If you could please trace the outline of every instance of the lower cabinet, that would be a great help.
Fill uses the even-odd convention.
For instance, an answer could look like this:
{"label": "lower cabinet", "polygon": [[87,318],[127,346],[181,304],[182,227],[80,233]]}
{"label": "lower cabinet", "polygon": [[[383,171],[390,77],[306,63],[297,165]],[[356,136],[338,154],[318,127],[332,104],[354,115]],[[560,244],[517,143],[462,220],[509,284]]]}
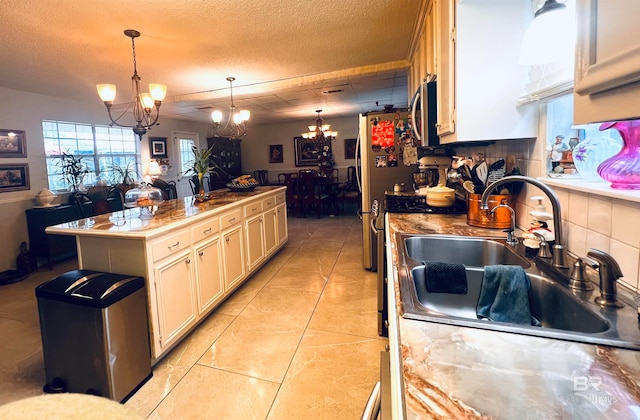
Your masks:
{"label": "lower cabinet", "polygon": [[280,245],[287,241],[288,237],[287,211],[286,202],[277,206],[276,210],[277,214],[277,225],[278,245]]}
{"label": "lower cabinet", "polygon": [[161,349],[165,349],[181,337],[183,333],[195,323],[197,319],[195,300],[195,290],[194,271],[191,251],[189,249],[171,257],[164,261],[160,262],[154,270],[155,278],[155,296],[158,314],[159,342]]}
{"label": "lower cabinet", "polygon": [[264,236],[265,254],[268,255],[272,253],[280,243],[278,236],[277,226],[278,224],[278,210],[274,208],[269,210],[264,213],[263,218]]}
{"label": "lower cabinet", "polygon": [[220,236],[216,236],[210,240],[198,245],[195,251],[198,315],[204,314],[223,298],[224,290],[224,286]]}
{"label": "lower cabinet", "polygon": [[245,268],[244,252],[243,229],[242,224],[238,224],[222,232],[222,253],[224,261],[224,270],[225,292],[235,287],[238,283],[244,279],[246,273]]}
{"label": "lower cabinet", "polygon": [[245,228],[247,241],[247,263],[249,271],[261,263],[265,256],[264,247],[263,216],[262,213],[246,220]]}

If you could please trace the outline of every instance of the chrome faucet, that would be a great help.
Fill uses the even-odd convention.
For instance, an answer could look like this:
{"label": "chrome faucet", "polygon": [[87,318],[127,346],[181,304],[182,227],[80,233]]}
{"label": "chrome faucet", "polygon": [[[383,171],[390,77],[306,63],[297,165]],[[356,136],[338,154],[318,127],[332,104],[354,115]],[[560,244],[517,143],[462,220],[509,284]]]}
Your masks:
{"label": "chrome faucet", "polygon": [[590,249],[587,254],[587,257],[593,259],[598,263],[599,268],[598,268],[600,284],[600,296],[595,299],[595,302],[602,307],[619,308],[625,306],[617,300],[617,279],[624,276],[618,264],[613,257],[602,251],[595,249]]}
{"label": "chrome faucet", "polygon": [[506,243],[509,245],[514,246],[518,245],[518,238],[514,235],[515,229],[515,218],[516,220],[514,209],[509,206],[505,204],[500,204],[496,206],[491,210],[491,215],[493,215],[497,208],[506,208],[510,210],[511,216],[511,228],[503,231],[507,233]]}
{"label": "chrome faucet", "polygon": [[502,178],[487,186],[481,197],[481,209],[488,210],[488,199],[491,192],[495,189],[505,184],[513,182],[523,182],[531,184],[539,188],[546,194],[550,201],[552,206],[555,231],[555,243],[552,248],[552,265],[556,267],[568,268],[566,261],[567,259],[563,241],[563,236],[560,201],[552,189],[542,182],[530,177],[519,175],[510,175]]}

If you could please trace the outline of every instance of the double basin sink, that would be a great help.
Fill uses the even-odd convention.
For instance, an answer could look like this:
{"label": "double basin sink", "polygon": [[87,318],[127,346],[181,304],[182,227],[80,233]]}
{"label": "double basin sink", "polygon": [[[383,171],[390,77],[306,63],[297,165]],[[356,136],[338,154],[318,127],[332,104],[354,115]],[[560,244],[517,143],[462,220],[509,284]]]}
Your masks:
{"label": "double basin sink", "polygon": [[[514,248],[495,238],[436,235],[421,235],[397,233],[400,268],[398,272],[404,318],[513,333],[634,349],[640,349],[640,329],[635,306],[626,303],[622,309],[603,308],[592,301],[600,293],[597,284],[594,291],[574,291],[556,277],[549,276],[537,267],[534,260],[523,257],[523,246],[519,248],[521,255]],[[520,265],[526,272],[531,284],[528,295],[531,315],[541,322],[541,326],[532,326],[491,321],[477,318],[476,307],[480,294],[485,265]],[[440,262],[465,265],[468,289],[467,294],[430,293],[426,287],[424,262]]]}

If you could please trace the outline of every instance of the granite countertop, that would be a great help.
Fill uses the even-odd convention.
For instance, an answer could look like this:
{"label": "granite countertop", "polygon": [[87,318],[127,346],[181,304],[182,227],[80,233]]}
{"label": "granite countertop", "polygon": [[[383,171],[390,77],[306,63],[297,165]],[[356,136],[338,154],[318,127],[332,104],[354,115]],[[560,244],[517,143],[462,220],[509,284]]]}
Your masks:
{"label": "granite countertop", "polygon": [[[392,353],[392,374],[397,373],[398,391],[393,395],[399,401],[397,416],[410,419],[453,418],[537,419],[544,418],[609,419],[640,418],[640,352],[599,345],[587,344],[406,319],[402,318],[402,307],[397,282],[392,277],[389,282],[390,292],[394,291],[396,307],[390,309],[390,324],[396,326],[395,335],[390,332],[390,345]],[[466,215],[456,216],[413,214],[388,214],[387,218],[390,248],[394,266],[398,264],[397,245],[394,232],[451,234],[460,235],[506,237],[502,230],[476,228],[466,225]]]}
{"label": "granite countertop", "polygon": [[272,193],[280,189],[284,191],[286,187],[274,186],[258,186],[253,191],[239,192],[234,192],[227,189],[216,190],[208,193],[210,197],[209,201],[200,202],[196,201],[194,196],[164,201],[154,209],[154,218],[147,220],[139,219],[140,209],[134,208],[95,216],[47,227],[45,232],[57,234],[70,235],[128,237],[142,237],[149,238],[164,233],[168,230],[196,221],[216,212],[223,212],[227,206],[237,204],[242,201],[258,197],[267,193]]}

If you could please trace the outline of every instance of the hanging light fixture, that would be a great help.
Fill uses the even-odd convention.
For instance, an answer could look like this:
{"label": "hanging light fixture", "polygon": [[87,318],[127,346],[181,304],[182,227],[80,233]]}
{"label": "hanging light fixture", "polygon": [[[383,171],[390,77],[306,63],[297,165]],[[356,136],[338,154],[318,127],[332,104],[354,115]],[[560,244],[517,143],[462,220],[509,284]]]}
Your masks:
{"label": "hanging light fixture", "polygon": [[575,43],[575,22],[564,3],[560,3],[556,0],[546,0],[541,8],[535,12],[534,19],[527,29],[522,42],[519,63],[526,65],[536,65],[568,60],[573,58]]}
{"label": "hanging light fixture", "polygon": [[338,132],[334,131],[330,131],[330,124],[324,124],[324,121],[320,114],[323,110],[316,110],[317,114],[316,120],[316,124],[308,126],[309,131],[301,134],[303,138],[312,140],[318,143],[324,143],[329,142],[337,137]]}
{"label": "hanging light fixture", "polygon": [[231,101],[229,113],[227,121],[223,128],[221,127],[222,117],[222,112],[217,110],[214,111],[210,114],[214,123],[214,137],[222,137],[232,139],[237,139],[246,135],[247,132],[246,127],[247,123],[250,117],[250,111],[246,110],[235,112],[235,106],[233,100],[233,89],[232,84],[236,77],[227,77],[226,79],[230,84],[230,99]]}
{"label": "hanging light fixture", "polygon": [[[131,78],[132,82],[132,94],[131,99],[124,111],[115,119],[112,114],[113,101],[116,95],[116,86],[112,84],[99,84],[96,86],[100,97],[106,106],[111,122],[110,126],[131,127],[136,135],[142,140],[142,136],[153,126],[157,124],[161,104],[165,97],[167,86],[155,83],[149,83],[149,93],[140,93],[140,78],[137,72],[135,45],[135,38],[140,37],[140,32],[130,29],[126,29],[123,34],[131,38],[133,55],[133,66],[134,72]],[[118,121],[131,109],[136,125],[130,125],[122,124]]]}

